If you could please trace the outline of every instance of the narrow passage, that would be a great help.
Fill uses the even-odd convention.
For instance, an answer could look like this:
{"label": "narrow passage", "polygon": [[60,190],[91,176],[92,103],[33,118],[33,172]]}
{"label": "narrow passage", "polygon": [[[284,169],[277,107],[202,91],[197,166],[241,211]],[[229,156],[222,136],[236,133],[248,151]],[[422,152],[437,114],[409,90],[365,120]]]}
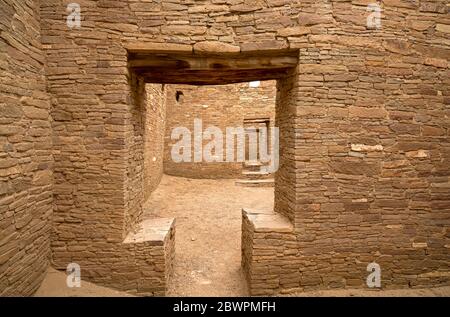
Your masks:
{"label": "narrow passage", "polygon": [[176,217],[176,224],[174,274],[169,287],[168,296],[248,296],[246,283],[240,266],[241,258],[241,211],[243,207],[255,209],[268,208],[273,208],[274,192],[273,187],[266,187],[256,188],[235,186],[235,180],[219,180],[189,179],[164,175],[159,187],[154,191],[144,207],[145,217]]}

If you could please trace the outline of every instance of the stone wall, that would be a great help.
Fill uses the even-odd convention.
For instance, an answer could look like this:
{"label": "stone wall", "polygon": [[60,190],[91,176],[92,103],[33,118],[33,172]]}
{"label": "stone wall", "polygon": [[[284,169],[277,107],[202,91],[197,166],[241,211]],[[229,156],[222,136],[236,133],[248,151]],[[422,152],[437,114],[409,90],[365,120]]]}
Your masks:
{"label": "stone wall", "polygon": [[271,211],[260,211],[248,210],[242,209],[242,269],[247,280],[250,294],[257,296],[273,295],[279,293],[287,293],[297,288],[301,276],[297,271],[298,266],[296,254],[297,254],[297,245],[292,223],[289,219]]}
{"label": "stone wall", "polygon": [[[244,127],[244,119],[266,118],[274,124],[276,87],[274,81],[262,81],[259,87],[250,87],[248,83],[206,86],[176,85],[168,85],[167,100],[167,120],[165,140],[164,172],[171,175],[194,178],[239,178],[242,168],[242,162],[206,162],[204,159],[200,162],[194,162],[194,118],[202,121],[202,131],[211,126],[218,127],[224,135],[223,152],[222,161],[226,159],[226,150],[225,135],[227,127],[233,128]],[[187,127],[192,133],[192,162],[174,162],[171,156],[172,147],[179,139],[171,139],[172,130],[177,127]],[[206,139],[201,143],[203,148],[211,141]],[[237,140],[235,136],[234,150],[236,154]]]}
{"label": "stone wall", "polygon": [[132,74],[129,79],[130,95],[129,93],[128,115],[126,121],[124,144],[127,150],[124,154],[126,165],[125,171],[126,171],[124,182],[126,191],[124,199],[125,207],[125,211],[121,230],[116,233],[120,235],[120,241],[131,231],[135,230],[135,226],[140,222],[141,218],[142,205],[145,200],[145,190],[144,186],[145,182],[145,125],[146,119],[144,116],[148,104],[146,90],[146,83],[140,78]]}
{"label": "stone wall", "polygon": [[164,140],[166,116],[166,93],[164,85],[152,84],[147,84],[146,87],[147,101],[144,116],[145,120],[144,151],[144,199],[147,200],[150,195],[160,182],[163,172]]}
{"label": "stone wall", "polygon": [[39,1],[1,1],[0,26],[0,170],[0,296],[11,296],[30,295],[38,288],[46,272],[50,255],[50,230],[49,219],[52,209],[52,164],[50,104],[45,85],[44,68],[44,56],[40,40]]}
{"label": "stone wall", "polygon": [[239,99],[239,104],[241,105],[244,119],[269,119],[273,127],[275,124],[275,113],[276,91],[276,81],[260,81],[258,86],[251,87],[249,83],[237,84]]}
{"label": "stone wall", "polygon": [[374,31],[365,30],[365,16],[356,2],[332,2],[332,6],[321,6],[326,18],[340,29],[337,33],[329,30],[328,34],[314,34],[315,27],[311,27],[311,33],[300,51],[299,77],[296,90],[297,105],[295,122],[298,133],[295,143],[296,176],[294,213],[290,214],[297,235],[299,263],[302,272],[298,287],[365,287],[366,267],[373,260],[381,266],[383,288],[412,287],[449,284],[450,280],[448,250],[449,198],[449,121],[444,118],[449,114],[448,97],[448,60],[449,46],[442,41],[448,34],[446,8],[443,2],[384,1],[382,29]]}
{"label": "stone wall", "polygon": [[[257,1],[123,1],[82,1],[81,6],[81,28],[70,29],[66,23],[66,1],[50,0],[41,3],[41,39],[47,60],[45,72],[52,101],[54,170],[52,258],[56,267],[64,269],[69,262],[80,262],[87,278],[109,285],[127,288],[120,281],[136,284],[145,268],[138,267],[129,274],[129,265],[136,262],[137,253],[123,254],[123,241],[141,218],[143,198],[144,150],[142,115],[144,83],[127,68],[127,44],[157,43],[158,49],[194,51],[258,53],[267,50],[299,50],[299,64],[296,70],[278,81],[277,121],[281,131],[281,166],[276,178],[275,208],[292,222],[297,245],[295,259],[286,264],[299,279],[289,289],[348,287],[365,287],[366,266],[374,260],[382,266],[382,287],[412,287],[450,284],[448,250],[450,153],[449,130],[448,7],[445,1],[383,0],[381,4],[383,11],[380,30],[367,28],[367,1],[357,0]],[[13,272],[22,257],[24,264],[38,265],[32,272],[41,272],[45,267],[45,255],[45,221],[50,200],[50,154],[48,104],[44,91],[39,40],[38,9],[21,10],[24,2],[2,1],[2,42],[7,54],[0,65],[14,85],[2,85],[2,99],[13,105],[22,98],[19,110],[11,110],[14,120],[2,118],[7,127],[2,130],[8,141],[2,162],[6,167],[6,197],[0,208],[16,211],[19,227],[29,220],[22,231],[31,249],[17,250],[23,243],[2,242],[2,287],[7,280],[9,293],[29,293],[38,279],[21,269]],[[1,224],[12,231],[10,216]],[[29,208],[36,208],[30,219]],[[272,292],[286,291],[278,287]]]}

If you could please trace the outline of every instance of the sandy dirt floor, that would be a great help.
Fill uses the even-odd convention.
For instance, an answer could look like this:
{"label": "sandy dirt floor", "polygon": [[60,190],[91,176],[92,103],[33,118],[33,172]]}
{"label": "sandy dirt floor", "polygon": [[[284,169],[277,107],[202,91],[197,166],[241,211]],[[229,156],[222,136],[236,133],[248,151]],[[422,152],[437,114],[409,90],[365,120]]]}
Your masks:
{"label": "sandy dirt floor", "polygon": [[60,271],[50,268],[42,284],[34,296],[39,297],[127,297],[132,295],[122,292],[101,286],[85,281],[81,281],[80,287],[69,288],[66,282],[67,276],[65,272]]}
{"label": "sandy dirt floor", "polygon": [[[273,208],[273,188],[250,188],[235,186],[234,180],[198,180],[175,177],[165,175],[160,185],[147,202],[144,208],[144,217],[176,217],[176,234],[174,272],[168,293],[169,296],[248,296],[247,287],[240,266],[241,208],[260,209]],[[50,269],[46,279],[37,293],[36,296],[127,296],[127,294],[102,287],[83,281],[81,288],[68,289],[65,283],[65,273]],[[420,289],[384,290],[379,291],[367,290],[338,290],[318,291],[295,294],[297,296],[450,296],[450,286],[440,288]]]}
{"label": "sandy dirt floor", "polygon": [[255,209],[273,209],[274,188],[253,188],[236,186],[234,180],[198,180],[175,177],[165,175],[157,190],[153,192],[144,209],[146,216],[176,217],[176,226],[174,274],[168,296],[247,296],[247,286],[240,267],[241,251],[240,247],[241,231],[241,209],[245,207]]}
{"label": "sandy dirt floor", "polygon": [[[50,268],[46,277],[40,288],[35,294],[36,297],[123,297],[129,297],[134,296],[127,293],[118,291],[103,287],[84,281],[81,282],[81,288],[68,288],[66,285],[66,273]],[[441,296],[450,297],[450,287],[439,287],[441,288],[421,289],[387,290],[376,291],[362,290],[333,290],[310,292],[289,295],[291,296],[308,297],[333,297],[374,296],[390,296],[394,297],[405,296],[415,297],[420,296]]]}

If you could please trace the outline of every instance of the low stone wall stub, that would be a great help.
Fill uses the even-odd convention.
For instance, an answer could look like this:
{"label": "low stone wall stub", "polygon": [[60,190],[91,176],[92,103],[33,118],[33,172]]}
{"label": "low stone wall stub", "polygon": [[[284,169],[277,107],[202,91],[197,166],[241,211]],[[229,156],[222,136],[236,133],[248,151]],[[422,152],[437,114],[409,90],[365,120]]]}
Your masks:
{"label": "low stone wall stub", "polygon": [[123,242],[105,241],[88,242],[84,245],[71,246],[67,248],[62,247],[54,251],[55,259],[52,264],[57,270],[65,270],[69,263],[76,263],[81,267],[81,279],[104,286],[142,296],[165,296],[173,269],[172,265],[174,256],[175,232],[175,218],[154,218],[144,220],[138,224],[134,231],[127,235]]}
{"label": "low stone wall stub", "polygon": [[289,265],[291,260],[295,260],[295,241],[294,229],[292,224],[286,217],[271,211],[251,211],[243,208],[242,213],[242,267],[247,280],[250,294],[254,296],[269,295],[274,295],[296,287],[298,287],[300,276],[295,265]]}

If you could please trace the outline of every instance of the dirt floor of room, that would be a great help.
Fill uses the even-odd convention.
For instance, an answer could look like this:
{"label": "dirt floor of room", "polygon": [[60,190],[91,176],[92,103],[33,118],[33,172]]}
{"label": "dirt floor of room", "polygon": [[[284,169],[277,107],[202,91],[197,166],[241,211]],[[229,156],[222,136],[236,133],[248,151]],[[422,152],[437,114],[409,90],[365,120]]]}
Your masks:
{"label": "dirt floor of room", "polygon": [[[240,266],[241,256],[240,250],[241,234],[241,208],[260,209],[273,208],[274,188],[255,188],[235,186],[235,180],[219,180],[189,179],[165,175],[160,184],[144,206],[144,217],[176,217],[176,234],[174,272],[167,296],[248,296],[246,283]],[[130,296],[125,293],[112,290],[83,281],[81,288],[68,289],[65,284],[66,278],[65,273],[51,269],[36,296]],[[375,291],[371,290],[339,290],[319,291],[296,294],[296,296],[450,296],[450,287],[427,289],[412,289]]]}
{"label": "dirt floor of room", "polygon": [[274,193],[274,188],[268,187],[253,188],[236,186],[234,180],[218,180],[192,179],[176,177],[165,175],[160,184],[145,205],[145,216],[172,217],[176,218],[175,252],[174,271],[168,294],[170,296],[241,296],[248,295],[245,280],[240,266],[241,262],[241,208],[262,209],[273,209]]}

